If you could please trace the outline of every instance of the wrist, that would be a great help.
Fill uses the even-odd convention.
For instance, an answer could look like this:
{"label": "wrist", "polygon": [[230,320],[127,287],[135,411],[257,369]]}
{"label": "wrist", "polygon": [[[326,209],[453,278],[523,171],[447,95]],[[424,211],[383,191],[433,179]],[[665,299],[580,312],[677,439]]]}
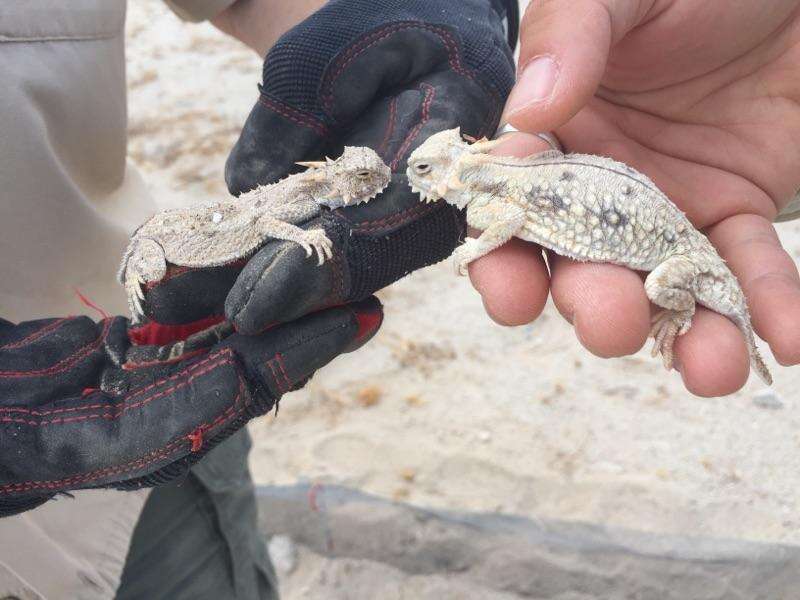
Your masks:
{"label": "wrist", "polygon": [[211,20],[212,24],[222,31],[234,37],[254,50],[263,58],[271,47],[283,33],[309,16],[324,5],[327,0],[296,0],[292,2],[286,2],[282,0],[237,0]]}

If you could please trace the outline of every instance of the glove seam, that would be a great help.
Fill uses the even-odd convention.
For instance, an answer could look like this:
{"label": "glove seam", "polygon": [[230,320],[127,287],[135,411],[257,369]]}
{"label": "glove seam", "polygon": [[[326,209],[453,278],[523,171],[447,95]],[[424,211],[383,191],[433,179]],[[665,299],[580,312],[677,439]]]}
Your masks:
{"label": "glove seam", "polygon": [[[235,323],[239,316],[248,306],[259,284],[266,276],[272,266],[285,251],[290,248],[288,247],[281,249],[273,261],[266,268],[262,269],[257,278],[247,287],[245,296],[239,305],[232,313],[230,320]],[[273,326],[268,324],[266,328]]]}
{"label": "glove seam", "polygon": [[62,325],[70,320],[70,318],[60,318],[43,326],[25,337],[17,341],[9,342],[4,345],[0,346],[0,350],[8,350],[17,349],[29,345],[40,338],[58,328]]}
{"label": "glove seam", "polygon": [[283,356],[278,351],[275,356],[266,363],[272,372],[274,380],[281,395],[291,391],[293,384],[287,373],[283,360]]}
{"label": "glove seam", "polygon": [[205,427],[205,432],[245,412],[252,402],[239,403],[246,388],[241,375],[237,369],[237,375],[240,381],[239,391],[234,399],[233,404],[211,422],[201,425],[190,432],[174,439],[164,446],[127,463],[57,480],[41,481],[28,481],[0,486],[0,493],[19,493],[29,491],[33,489],[59,489],[69,487],[76,483],[86,483],[106,476],[118,474],[142,468],[158,460],[165,458],[177,450],[182,443],[189,445],[190,452],[194,443],[191,436],[201,428]]}
{"label": "glove seam", "polygon": [[396,172],[397,167],[423,127],[430,117],[430,108],[436,93],[435,88],[429,84],[425,83],[421,83],[419,87],[423,92],[423,97],[420,116],[419,120],[409,132],[401,145],[398,149],[390,165],[391,172]]}
{"label": "glove seam", "polygon": [[[470,80],[495,99],[499,100],[498,94],[493,90],[474,77],[470,69],[462,62],[462,54],[458,43],[451,33],[445,26],[435,25],[414,21],[395,22],[375,30],[363,36],[352,44],[343,55],[334,60],[323,75],[321,90],[322,109],[332,121],[333,94],[332,87],[344,71],[346,66],[367,49],[390,36],[401,31],[411,29],[418,29],[432,33],[438,37],[445,46],[448,56],[448,63],[452,71]],[[494,101],[485,121],[492,125],[495,121],[495,115],[500,111],[499,102]]]}
{"label": "glove seam", "polygon": [[389,107],[389,113],[387,127],[381,142],[376,150],[376,151],[385,162],[388,158],[386,154],[389,141],[396,125],[396,119],[398,98],[395,95],[390,102]]}
{"label": "glove seam", "polygon": [[[116,419],[129,410],[143,406],[164,395],[190,383],[197,377],[227,364],[235,364],[236,360],[233,350],[229,348],[225,348],[190,366],[179,373],[155,382],[137,390],[123,399],[122,403],[112,404],[96,404],[47,410],[28,409],[21,407],[0,407],[0,413],[22,413],[31,416],[45,416],[67,412],[76,412],[101,409],[118,411],[116,415],[104,415],[100,414],[70,418],[59,418],[49,421],[27,421],[23,419],[14,419],[10,417],[0,417],[0,422],[10,422],[26,424],[33,426],[49,424],[61,424],[60,421],[68,422],[90,418],[97,418]],[[128,404],[130,400],[164,384],[182,378],[187,378],[182,382],[149,396],[137,402]],[[204,369],[199,368],[221,357],[220,361]]]}
{"label": "glove seam", "polygon": [[364,221],[353,223],[347,220],[343,214],[339,216],[348,223],[353,232],[358,233],[373,233],[377,230],[389,229],[396,226],[401,225],[411,219],[423,216],[429,212],[435,211],[439,206],[434,203],[426,204],[420,202],[402,212],[393,214],[387,217],[374,221]]}
{"label": "glove seam", "polygon": [[103,328],[99,336],[76,351],[47,368],[30,371],[0,371],[0,379],[5,379],[52,376],[67,371],[96,350],[103,345],[111,325],[113,319],[109,319],[104,322]]}
{"label": "glove seam", "polygon": [[267,95],[267,93],[262,91],[259,97],[258,102],[273,111],[295,123],[312,129],[323,138],[328,136],[329,132],[328,127],[311,114],[300,111]]}
{"label": "glove seam", "polygon": [[322,331],[317,332],[313,335],[301,338],[291,344],[284,347],[278,352],[275,353],[285,353],[290,350],[307,344],[310,342],[328,335],[338,329],[346,327],[346,324],[337,324]]}
{"label": "glove seam", "polygon": [[465,68],[461,62],[461,54],[458,50],[458,45],[449,32],[441,26],[433,25],[415,21],[404,21],[390,24],[369,32],[353,42],[343,55],[334,60],[323,75],[323,81],[321,98],[323,103],[323,107],[329,114],[332,109],[333,101],[332,87],[350,63],[361,54],[374,45],[390,36],[407,29],[419,29],[431,32],[442,40],[447,50],[448,60],[451,70],[472,79],[472,75]]}

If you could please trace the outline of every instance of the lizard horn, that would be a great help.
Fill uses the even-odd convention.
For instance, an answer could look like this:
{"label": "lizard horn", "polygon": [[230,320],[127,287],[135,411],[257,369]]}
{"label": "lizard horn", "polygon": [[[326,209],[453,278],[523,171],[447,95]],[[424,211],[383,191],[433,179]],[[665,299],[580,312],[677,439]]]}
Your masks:
{"label": "lizard horn", "polygon": [[324,167],[327,163],[324,161],[299,161],[294,164],[305,167],[310,168],[317,168]]}

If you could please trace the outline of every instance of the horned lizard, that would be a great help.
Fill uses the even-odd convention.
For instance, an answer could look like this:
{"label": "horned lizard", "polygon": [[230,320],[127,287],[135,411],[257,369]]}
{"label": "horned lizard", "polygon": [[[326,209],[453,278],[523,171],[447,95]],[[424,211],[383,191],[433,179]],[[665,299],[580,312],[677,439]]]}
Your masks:
{"label": "horned lizard", "polygon": [[690,328],[696,302],[729,318],[744,333],[754,371],[769,385],[773,380],[756,346],[748,308],[740,284],[709,241],[648,177],[621,163],[601,156],[566,154],[554,150],[524,158],[494,156],[486,153],[499,142],[484,140],[469,144],[456,129],[434,134],[409,156],[407,173],[410,186],[426,201],[443,200],[465,211],[468,225],[484,231],[478,238],[469,238],[455,251],[456,270],[463,275],[467,264],[515,237],[534,242],[558,254],[580,261],[609,262],[649,273],[645,282],[646,295],[661,311],[654,317],[650,334],[654,339],[653,356],[660,354],[667,369],[672,369],[674,340]]}
{"label": "horned lizard", "polygon": [[297,163],[309,169],[272,184],[258,187],[238,197],[203,205],[167,210],[156,214],[135,231],[122,260],[118,275],[119,280],[125,287],[134,324],[143,314],[144,284],[161,280],[167,272],[167,264],[197,268],[223,265],[247,256],[270,238],[292,241],[301,245],[309,256],[317,252],[319,265],[332,256],[331,242],[323,229],[304,230],[296,225],[318,215],[322,206],[332,209],[368,201],[386,188],[391,178],[390,170],[372,149],[364,147],[347,147],[337,160]]}

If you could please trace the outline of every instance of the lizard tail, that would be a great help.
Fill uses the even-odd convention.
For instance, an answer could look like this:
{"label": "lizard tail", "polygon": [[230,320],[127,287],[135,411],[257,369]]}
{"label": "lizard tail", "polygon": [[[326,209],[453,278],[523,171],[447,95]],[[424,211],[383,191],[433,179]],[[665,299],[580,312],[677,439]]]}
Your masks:
{"label": "lizard tail", "polygon": [[748,319],[736,318],[732,318],[745,337],[750,359],[751,367],[765,384],[769,386],[773,385],[773,378],[766,364],[757,347],[754,333]]}

